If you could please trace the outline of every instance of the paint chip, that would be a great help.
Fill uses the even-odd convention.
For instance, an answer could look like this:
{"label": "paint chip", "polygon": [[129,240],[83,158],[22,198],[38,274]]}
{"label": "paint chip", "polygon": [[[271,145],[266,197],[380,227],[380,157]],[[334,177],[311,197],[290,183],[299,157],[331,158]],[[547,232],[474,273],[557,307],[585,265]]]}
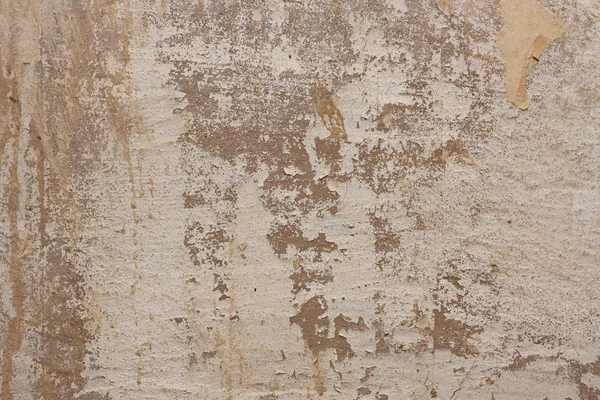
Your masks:
{"label": "paint chip", "polygon": [[505,80],[507,100],[514,105],[523,110],[528,108],[526,81],[528,72],[538,61],[542,53],[552,41],[561,36],[565,31],[562,23],[559,19],[555,19],[537,0],[503,0],[500,6],[500,10],[505,24],[498,35],[497,42],[502,54],[505,64],[506,76]]}

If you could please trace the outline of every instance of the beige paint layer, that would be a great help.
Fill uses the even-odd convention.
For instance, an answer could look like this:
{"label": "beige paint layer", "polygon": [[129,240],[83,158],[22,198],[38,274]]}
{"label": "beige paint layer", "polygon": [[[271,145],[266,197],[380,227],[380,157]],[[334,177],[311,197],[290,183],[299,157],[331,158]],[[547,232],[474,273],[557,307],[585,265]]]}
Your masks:
{"label": "beige paint layer", "polygon": [[506,96],[509,102],[524,110],[528,108],[527,84],[527,76],[529,71],[539,60],[541,55],[548,46],[565,32],[562,22],[551,15],[538,0],[501,0],[500,9],[503,20],[503,29],[499,32],[497,41],[503,56],[506,73]]}

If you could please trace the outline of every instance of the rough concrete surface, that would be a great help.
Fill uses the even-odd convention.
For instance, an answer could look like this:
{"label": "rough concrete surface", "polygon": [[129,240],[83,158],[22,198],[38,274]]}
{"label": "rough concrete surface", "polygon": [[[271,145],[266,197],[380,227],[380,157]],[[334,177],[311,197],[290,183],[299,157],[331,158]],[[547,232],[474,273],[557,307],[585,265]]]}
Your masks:
{"label": "rough concrete surface", "polygon": [[587,0],[0,0],[0,399],[259,399],[452,399],[600,399],[600,2]]}

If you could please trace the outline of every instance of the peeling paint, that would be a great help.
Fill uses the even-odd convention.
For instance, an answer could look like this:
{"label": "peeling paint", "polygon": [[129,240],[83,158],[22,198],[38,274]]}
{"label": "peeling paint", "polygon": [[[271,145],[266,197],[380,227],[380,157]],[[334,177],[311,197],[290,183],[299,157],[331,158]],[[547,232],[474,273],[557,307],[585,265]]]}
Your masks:
{"label": "peeling paint", "polygon": [[500,7],[504,23],[502,30],[498,33],[498,43],[503,55],[506,73],[506,86],[507,100],[519,108],[524,110],[528,108],[527,83],[527,76],[532,67],[540,60],[541,55],[552,42],[564,34],[565,30],[561,21],[553,17],[538,0],[502,0]]}
{"label": "peeling paint", "polygon": [[597,4],[592,1],[505,0],[482,3],[470,0],[231,1],[201,0],[3,1],[0,5],[0,307],[0,399],[376,399],[482,399],[527,398],[594,399],[600,397],[597,278],[599,231],[598,99],[600,32]]}

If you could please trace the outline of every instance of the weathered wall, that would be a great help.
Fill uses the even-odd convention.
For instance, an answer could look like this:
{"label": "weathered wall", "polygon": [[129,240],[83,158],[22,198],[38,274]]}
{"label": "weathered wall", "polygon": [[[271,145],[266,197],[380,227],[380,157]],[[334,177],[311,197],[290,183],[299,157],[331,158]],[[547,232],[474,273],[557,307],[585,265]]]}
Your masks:
{"label": "weathered wall", "polygon": [[593,0],[25,0],[0,0],[0,399],[430,399],[600,399],[600,253],[600,91],[600,3]]}

